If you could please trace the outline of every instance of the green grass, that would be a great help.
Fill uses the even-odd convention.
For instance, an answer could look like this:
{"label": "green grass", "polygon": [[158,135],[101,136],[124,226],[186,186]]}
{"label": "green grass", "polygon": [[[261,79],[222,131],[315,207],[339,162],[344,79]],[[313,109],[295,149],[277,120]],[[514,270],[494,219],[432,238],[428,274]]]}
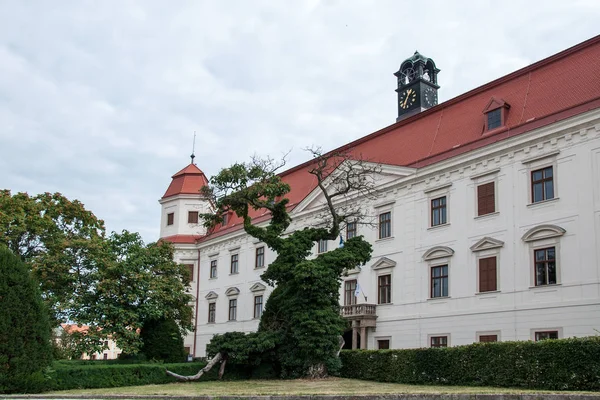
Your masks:
{"label": "green grass", "polygon": [[[435,386],[408,385],[338,378],[328,378],[320,380],[263,380],[194,382],[112,388],[71,390],[46,393],[54,395],[143,395],[188,396],[208,395],[213,396],[240,395],[313,395],[317,394],[326,395],[357,395],[380,394],[433,394],[448,393],[489,394],[547,393],[557,393],[549,391],[539,391],[519,389],[483,387]],[[567,392],[571,394],[580,393],[598,394],[591,392]]]}

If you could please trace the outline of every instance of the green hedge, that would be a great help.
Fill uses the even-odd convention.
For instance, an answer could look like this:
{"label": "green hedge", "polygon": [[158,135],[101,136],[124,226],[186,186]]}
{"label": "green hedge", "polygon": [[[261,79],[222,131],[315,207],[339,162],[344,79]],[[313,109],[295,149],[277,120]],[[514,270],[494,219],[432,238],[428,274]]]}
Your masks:
{"label": "green hedge", "polygon": [[347,350],[341,352],[342,368],[340,376],[348,378],[412,384],[428,384],[480,386],[512,387],[553,390],[600,390],[600,337],[590,337],[556,340],[485,343],[478,343],[458,347],[394,350]]}
{"label": "green hedge", "polygon": [[[164,370],[168,369],[182,375],[193,375],[206,365],[206,362],[168,364],[154,363],[132,364],[117,364],[100,361],[61,361],[54,363],[52,368],[47,374],[47,384],[46,391],[116,387],[167,383],[176,382],[175,378],[168,376]],[[233,365],[227,365],[223,380],[233,380],[259,378],[266,379],[274,377],[274,373],[268,366],[254,367],[241,367]],[[200,381],[217,380],[218,365],[201,377]]]}

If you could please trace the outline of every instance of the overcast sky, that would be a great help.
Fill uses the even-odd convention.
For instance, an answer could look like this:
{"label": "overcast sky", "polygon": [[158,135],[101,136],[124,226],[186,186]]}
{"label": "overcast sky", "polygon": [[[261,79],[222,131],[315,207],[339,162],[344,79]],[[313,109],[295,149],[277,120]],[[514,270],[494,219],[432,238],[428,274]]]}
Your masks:
{"label": "overcast sky", "polygon": [[146,241],[156,241],[159,232],[160,206],[157,201],[169,185],[171,176],[189,163],[193,133],[197,131],[196,164],[209,176],[236,161],[247,161],[252,154],[278,156],[291,149],[290,166],[306,160],[305,146],[317,145],[328,150],[394,123],[397,112],[394,75],[401,62],[417,50],[435,61],[441,70],[439,98],[441,102],[599,34],[600,0],[542,1],[411,1],[395,0],[145,1],[58,1],[0,0],[0,187],[32,194],[58,191],[72,199],[78,199],[106,223],[108,231],[126,229],[140,232]]}

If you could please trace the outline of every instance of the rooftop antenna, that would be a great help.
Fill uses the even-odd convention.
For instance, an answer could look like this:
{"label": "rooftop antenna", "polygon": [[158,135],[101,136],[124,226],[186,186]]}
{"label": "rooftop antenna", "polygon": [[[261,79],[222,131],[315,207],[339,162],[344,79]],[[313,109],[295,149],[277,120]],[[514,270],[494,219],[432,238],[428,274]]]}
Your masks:
{"label": "rooftop antenna", "polygon": [[192,154],[190,156],[191,160],[191,164],[194,164],[194,160],[196,156],[195,155],[195,147],[196,131],[194,131],[193,141],[193,145]]}

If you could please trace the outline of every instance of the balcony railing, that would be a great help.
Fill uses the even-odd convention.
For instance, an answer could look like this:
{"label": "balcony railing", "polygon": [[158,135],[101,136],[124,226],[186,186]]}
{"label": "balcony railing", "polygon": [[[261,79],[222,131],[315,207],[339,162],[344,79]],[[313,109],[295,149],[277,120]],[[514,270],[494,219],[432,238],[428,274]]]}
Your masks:
{"label": "balcony railing", "polygon": [[376,304],[354,304],[352,305],[347,305],[341,306],[340,311],[342,316],[348,318],[369,317],[376,318]]}

